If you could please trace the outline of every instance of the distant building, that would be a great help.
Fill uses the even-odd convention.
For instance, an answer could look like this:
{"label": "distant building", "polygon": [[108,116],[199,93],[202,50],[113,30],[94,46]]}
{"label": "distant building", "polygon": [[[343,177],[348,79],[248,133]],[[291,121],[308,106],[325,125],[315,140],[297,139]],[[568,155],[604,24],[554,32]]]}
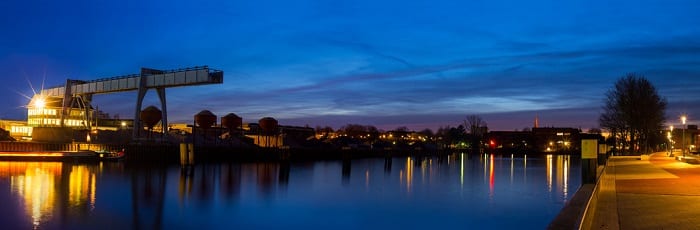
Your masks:
{"label": "distant building", "polygon": [[31,139],[32,131],[32,127],[28,126],[26,121],[18,120],[0,120],[0,128],[9,132],[9,135],[16,140],[24,140]]}
{"label": "distant building", "polygon": [[492,131],[487,134],[487,142],[488,148],[493,149],[523,150],[527,150],[533,148],[534,140],[532,132],[522,131]]}
{"label": "distant building", "polygon": [[37,94],[32,98],[27,106],[27,124],[32,127],[71,127],[88,128],[90,124],[88,122],[94,109],[81,102],[82,100],[75,98],[70,101],[65,114],[61,112],[64,102],[62,98],[54,97],[48,97]]}
{"label": "distant building", "polygon": [[532,132],[534,140],[535,149],[544,152],[557,152],[578,150],[580,147],[580,130],[573,128],[563,128],[552,127],[548,128],[533,128]]}
{"label": "distant building", "polygon": [[581,133],[579,129],[571,128],[559,128],[555,127],[543,128],[536,127],[529,131],[490,131],[487,136],[487,145],[490,149],[501,150],[523,150],[541,152],[574,152],[579,151],[580,145]]}
{"label": "distant building", "polygon": [[[59,128],[65,130],[86,130],[90,128],[94,130],[116,130],[133,128],[133,119],[128,119],[110,118],[108,114],[96,110],[82,102],[81,98],[72,98],[70,101],[65,113],[62,113],[63,103],[63,99],[56,97],[48,97],[37,94],[32,98],[27,106],[27,121],[15,120],[0,120],[0,128],[9,131],[11,137],[19,141],[26,141],[33,140],[37,132],[35,129],[41,129],[41,140],[51,139],[52,135],[57,134],[50,132],[46,135],[46,130]],[[66,132],[61,134],[69,135],[71,134]]]}
{"label": "distant building", "polygon": [[277,132],[269,134],[264,134],[259,124],[257,123],[248,123],[243,125],[243,132],[245,136],[252,139],[255,145],[262,147],[267,147],[274,148],[295,145],[305,141],[311,138],[315,138],[315,130],[309,127],[289,126],[278,126]]}

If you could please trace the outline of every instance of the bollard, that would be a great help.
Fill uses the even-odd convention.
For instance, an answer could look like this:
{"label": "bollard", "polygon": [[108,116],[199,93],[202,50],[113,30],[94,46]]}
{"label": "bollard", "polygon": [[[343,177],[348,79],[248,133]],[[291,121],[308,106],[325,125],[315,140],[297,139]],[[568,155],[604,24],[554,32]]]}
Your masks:
{"label": "bollard", "polygon": [[188,146],[188,162],[190,165],[194,165],[194,147],[193,143],[189,143]]}

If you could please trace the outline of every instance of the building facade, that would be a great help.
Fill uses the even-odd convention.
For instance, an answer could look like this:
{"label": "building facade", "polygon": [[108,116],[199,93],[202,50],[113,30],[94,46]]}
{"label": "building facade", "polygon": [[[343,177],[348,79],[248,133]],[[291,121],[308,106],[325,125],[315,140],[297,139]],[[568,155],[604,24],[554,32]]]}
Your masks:
{"label": "building facade", "polygon": [[35,95],[27,106],[27,125],[31,127],[63,127],[86,128],[90,127],[91,114],[93,113],[93,109],[85,103],[80,103],[83,101],[78,98],[73,98],[66,109],[66,113],[62,113],[63,105],[63,99],[56,97],[49,97],[41,95]]}

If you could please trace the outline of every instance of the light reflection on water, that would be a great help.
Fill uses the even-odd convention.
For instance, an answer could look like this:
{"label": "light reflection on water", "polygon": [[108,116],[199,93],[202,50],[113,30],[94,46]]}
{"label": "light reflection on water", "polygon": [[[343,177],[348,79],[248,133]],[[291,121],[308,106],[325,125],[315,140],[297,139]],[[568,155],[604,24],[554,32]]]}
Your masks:
{"label": "light reflection on water", "polygon": [[335,161],[269,163],[235,163],[201,164],[189,167],[172,166],[164,167],[127,167],[122,163],[111,163],[104,165],[85,165],[66,163],[0,162],[0,187],[9,192],[0,192],[0,198],[8,204],[0,215],[0,222],[16,228],[52,228],[93,229],[108,223],[113,228],[238,228],[247,229],[288,227],[295,228],[375,229],[456,227],[485,228],[545,228],[571,195],[570,188],[576,189],[580,184],[580,161],[578,157],[556,155],[455,154],[441,157],[417,157],[381,158]]}

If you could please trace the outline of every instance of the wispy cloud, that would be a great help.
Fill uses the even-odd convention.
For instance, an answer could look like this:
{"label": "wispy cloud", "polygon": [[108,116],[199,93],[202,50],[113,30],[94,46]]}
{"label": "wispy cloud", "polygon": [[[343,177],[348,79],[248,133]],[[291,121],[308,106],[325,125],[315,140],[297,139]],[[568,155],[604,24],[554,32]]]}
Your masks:
{"label": "wispy cloud", "polygon": [[[150,2],[146,4],[107,2],[95,9],[91,4],[54,4],[34,6],[24,2],[9,3],[1,24],[14,32],[0,38],[3,44],[14,45],[0,47],[0,69],[9,76],[19,76],[18,69],[28,69],[32,82],[40,82],[34,67],[48,65],[47,85],[60,84],[67,78],[90,79],[138,72],[138,67],[173,68],[206,64],[225,71],[224,85],[188,87],[167,90],[171,120],[188,120],[202,108],[219,114],[234,112],[249,120],[271,115],[290,122],[305,121],[311,124],[371,123],[392,126],[403,122],[422,125],[457,122],[466,114],[483,114],[496,127],[506,123],[518,128],[530,122],[533,112],[553,121],[552,125],[590,125],[605,93],[618,77],[632,71],[645,75],[670,102],[670,111],[677,111],[681,105],[687,113],[700,113],[693,105],[700,89],[695,83],[700,75],[700,36],[695,15],[700,6],[697,2],[682,0],[662,3],[633,1],[553,2],[549,1],[508,2],[410,1],[358,1],[349,2],[279,1],[182,3]],[[99,96],[94,99],[105,111],[132,116],[135,96],[128,94]],[[116,12],[150,12],[144,17],[125,17]],[[208,13],[195,17],[171,18],[197,11]],[[152,92],[146,103],[159,104]],[[40,14],[22,15],[28,7]],[[13,116],[24,116],[25,111],[13,111]],[[11,88],[26,87],[10,83]]]}

